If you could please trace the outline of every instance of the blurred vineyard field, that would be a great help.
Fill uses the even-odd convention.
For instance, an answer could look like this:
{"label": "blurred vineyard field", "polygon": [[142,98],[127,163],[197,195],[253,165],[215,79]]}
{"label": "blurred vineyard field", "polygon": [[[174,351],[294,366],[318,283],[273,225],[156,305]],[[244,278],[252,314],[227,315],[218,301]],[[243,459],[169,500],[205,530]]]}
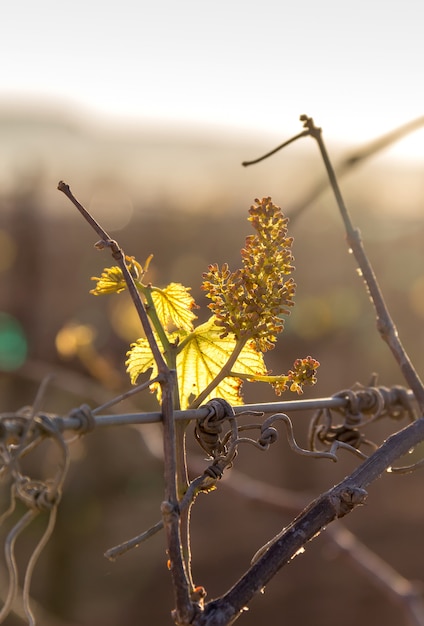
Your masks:
{"label": "blurred vineyard field", "polygon": [[[294,133],[278,128],[274,137],[224,136],[215,129],[114,128],[59,113],[0,110],[0,372],[1,413],[31,403],[46,372],[59,373],[46,394],[43,410],[64,414],[82,403],[99,404],[103,388],[108,396],[129,387],[124,365],[126,349],[140,331],[126,294],[98,297],[90,295],[91,279],[112,263],[109,254],[94,250],[95,236],[56,186],[60,178],[69,183],[74,193],[128,253],[142,263],[153,253],[148,279],[158,286],[176,281],[192,288],[200,320],[207,317],[206,301],[200,289],[202,273],[212,261],[238,267],[243,239],[251,232],[246,213],[255,197],[269,196],[290,215],[324,171],[313,142],[305,141],[254,167],[243,169],[240,162],[261,155]],[[107,548],[137,534],[158,520],[163,471],[141,436],[135,438],[130,427],[93,433],[74,445],[74,460],[60,508],[57,529],[39,563],[33,586],[34,596],[61,625],[111,626],[117,623],[167,624],[172,603],[164,543],[160,535],[114,564],[102,557]],[[266,356],[273,372],[287,371],[295,358],[310,354],[321,362],[317,385],[306,392],[307,397],[328,396],[357,382],[367,384],[375,371],[382,385],[404,384],[397,367],[375,328],[374,313],[346,245],[342,225],[332,196],[326,191],[288,229],[294,241],[296,303],[277,348]],[[394,162],[387,150],[341,180],[341,187],[355,223],[360,227],[366,247],[402,339],[419,373],[424,367],[424,219],[424,150],[420,163]],[[383,594],[329,550],[321,537],[272,582],[263,597],[257,599],[240,624],[280,623],[282,614],[288,623],[336,626],[343,611],[343,626],[378,622],[388,626],[403,623],[401,609],[389,603]],[[199,500],[194,509],[194,573],[212,596],[218,595],[241,573],[256,550],[290,520],[223,490]],[[349,519],[346,525],[407,578],[424,580],[422,561],[423,502],[417,496],[422,474],[386,477],[370,490],[369,504]],[[245,450],[235,467],[282,487],[316,495],[348,474],[356,461],[343,455],[339,465],[295,457],[283,437],[267,455]],[[246,402],[270,401],[275,398],[269,389],[252,384],[245,387]],[[142,411],[155,409],[155,398],[147,393],[133,401]],[[296,436],[305,439],[308,415],[294,416]],[[21,561],[37,531],[36,527],[22,543]],[[342,146],[328,146],[336,162],[346,149]]]}

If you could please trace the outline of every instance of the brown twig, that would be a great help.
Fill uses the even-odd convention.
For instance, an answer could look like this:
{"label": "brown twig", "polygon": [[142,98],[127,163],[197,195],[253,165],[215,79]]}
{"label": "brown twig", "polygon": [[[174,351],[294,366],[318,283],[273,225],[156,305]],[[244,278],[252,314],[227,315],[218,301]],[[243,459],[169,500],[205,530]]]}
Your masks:
{"label": "brown twig", "polygon": [[[370,262],[365,252],[359,229],[354,228],[349,213],[342,196],[335,173],[322,138],[322,130],[314,124],[313,119],[303,114],[300,118],[306,130],[293,138],[293,141],[308,135],[317,141],[330,183],[338,205],[345,227],[348,244],[356,259],[362,276],[371,297],[377,317],[377,328],[382,338],[388,345],[417,401],[421,414],[424,414],[424,386],[400,340],[397,329],[391,317]],[[258,160],[266,158],[291,141],[288,141]]]}
{"label": "brown twig", "polygon": [[362,276],[373,303],[377,318],[377,328],[383,340],[387,343],[399,366],[405,379],[413,392],[417,401],[421,414],[424,414],[424,386],[400,340],[397,329],[392,319],[370,262],[366,254],[359,229],[355,228],[352,223],[349,212],[345,204],[330,160],[322,136],[322,130],[314,125],[313,119],[306,116],[301,116],[302,121],[318,144],[335,198],[337,202],[346,230],[347,242],[357,261]]}
{"label": "brown twig", "polygon": [[[151,327],[146,310],[130,272],[126,264],[124,253],[116,241],[112,240],[108,234],[75,197],[66,183],[60,181],[57,188],[66,195],[100,237],[100,241],[95,246],[100,249],[106,247],[110,249],[113,257],[118,263],[123,275],[156,363],[158,372],[162,379],[160,383],[162,394],[161,409],[163,428],[165,490],[165,499],[162,505],[162,513],[167,539],[169,562],[173,583],[176,606],[176,621],[187,624],[193,616],[193,605],[190,598],[190,587],[189,578],[182,551],[180,513],[178,501],[177,478],[186,469],[177,466],[177,447],[174,418],[174,390],[176,386],[176,372],[169,368],[161,353]],[[181,464],[184,455],[178,454],[178,460]]]}
{"label": "brown twig", "polygon": [[[397,600],[408,614],[413,626],[424,626],[422,601],[418,589],[411,583],[381,560],[346,530],[335,523],[327,527],[323,537],[332,541],[342,553],[363,572],[368,575],[373,583],[379,586],[390,596]],[[296,514],[306,506],[308,501],[305,495],[272,486],[246,476],[232,468],[229,480],[222,482],[221,487],[233,490],[257,504]],[[122,548],[138,546],[146,537],[142,535],[118,547],[115,554],[112,549],[110,556],[119,556]],[[204,459],[192,457],[189,465],[195,473],[204,472]],[[30,376],[38,380],[47,373],[41,362],[29,372]],[[102,387],[90,380],[88,393],[100,398],[103,394]],[[370,459],[368,467],[373,467],[373,480],[382,470],[382,464]],[[53,383],[63,385],[69,377],[64,369],[59,377]],[[71,390],[74,394],[83,387],[85,377],[77,377],[76,388]],[[146,536],[163,528],[163,522],[158,524],[147,532]],[[391,464],[384,450],[373,455],[381,454],[385,464]],[[271,404],[261,405],[261,410],[270,411]],[[408,435],[408,439],[405,443],[404,448],[412,445]],[[203,624],[199,615],[196,623]],[[216,613],[220,615],[219,604],[216,608]],[[70,372],[71,378],[76,375]],[[422,433],[421,426],[418,433]],[[139,433],[144,435],[140,428]],[[237,410],[244,407],[236,407]],[[287,411],[290,407],[284,407]]]}
{"label": "brown twig", "polygon": [[[162,412],[164,427],[164,454],[166,487],[165,500],[162,506],[163,519],[169,547],[169,564],[173,580],[177,608],[174,615],[176,623],[198,626],[220,626],[232,624],[242,612],[245,606],[294,555],[332,521],[342,517],[364,502],[367,495],[365,489],[397,460],[424,439],[424,418],[419,419],[388,439],[347,478],[312,502],[295,519],[265,550],[234,586],[220,598],[207,603],[204,609],[199,605],[195,606],[190,597],[190,577],[181,549],[180,515],[176,480],[175,443],[175,425],[173,419],[173,393],[175,372],[171,372],[165,365],[162,384]],[[349,244],[354,252],[373,300],[377,315],[378,328],[392,350],[413,392],[422,412],[424,408],[424,388],[397,337],[396,330],[389,315],[374,275],[363,250],[358,232],[354,229],[342,197],[329,159],[321,137],[321,129],[316,128],[311,118],[303,116],[306,130],[282,145],[287,145],[299,138],[310,135],[317,140],[346,228]],[[105,232],[95,230],[101,235],[101,245],[110,247],[114,258],[120,259],[126,268],[124,255],[116,243],[111,240]],[[147,321],[147,316],[142,306]]]}
{"label": "brown twig", "polygon": [[134,305],[138,314],[140,320],[146,337],[158,368],[159,373],[167,372],[168,368],[160,351],[152,330],[145,308],[133,279],[125,262],[125,255],[117,243],[108,234],[93,217],[89,212],[75,197],[66,182],[60,181],[57,188],[71,201],[85,219],[100,237],[100,241],[94,245],[99,249],[107,247],[111,250],[112,257],[116,260],[122,272]]}
{"label": "brown twig", "polygon": [[[424,626],[424,607],[421,588],[405,578],[366,546],[354,535],[340,523],[334,522],[320,535],[335,547],[337,553],[344,557],[364,575],[387,596],[399,604],[409,618],[411,624],[415,626]],[[308,501],[306,496],[282,489],[252,478],[232,468],[230,479],[223,483],[223,487],[233,491],[257,505],[289,513],[296,514],[306,506]]]}
{"label": "brown twig", "polygon": [[273,155],[285,147],[299,139],[305,137],[309,135],[309,131],[302,131],[302,132],[286,141],[281,144],[274,149],[265,154],[260,157],[253,160],[247,161],[242,161],[242,166],[246,167],[260,162]]}
{"label": "brown twig", "polygon": [[298,515],[295,519],[278,537],[231,589],[219,599],[209,602],[202,613],[192,622],[196,626],[222,626],[232,624],[240,615],[253,596],[260,592],[281,568],[289,563],[294,556],[312,539],[318,535],[331,522],[349,513],[357,506],[363,503],[367,495],[365,489],[378,478],[398,459],[419,443],[424,440],[424,418],[420,418],[399,432],[391,436],[366,460],[349,476],[327,492],[320,496]]}
{"label": "brown twig", "polygon": [[[411,121],[373,140],[349,153],[340,160],[334,167],[335,172],[339,181],[356,167],[365,161],[403,138],[407,135],[419,129],[424,126],[424,115]],[[288,214],[292,228],[294,221],[301,216],[304,212],[328,187],[328,177],[324,174],[311,188],[300,202],[297,202],[295,207],[290,210]],[[256,161],[249,163],[243,163],[243,165],[254,164]],[[284,147],[280,146],[274,152]],[[260,158],[260,161],[270,154]]]}
{"label": "brown twig", "polygon": [[[187,567],[182,548],[181,521],[181,513],[178,500],[175,423],[173,416],[174,387],[173,380],[169,378],[162,386],[162,407],[164,435],[165,496],[165,500],[162,504],[161,508],[167,540],[169,560],[168,564],[173,581],[174,594],[176,603],[175,616],[175,623],[187,624],[192,621],[194,608],[190,598],[191,591],[189,566]],[[175,371],[170,371],[170,375],[175,376]]]}

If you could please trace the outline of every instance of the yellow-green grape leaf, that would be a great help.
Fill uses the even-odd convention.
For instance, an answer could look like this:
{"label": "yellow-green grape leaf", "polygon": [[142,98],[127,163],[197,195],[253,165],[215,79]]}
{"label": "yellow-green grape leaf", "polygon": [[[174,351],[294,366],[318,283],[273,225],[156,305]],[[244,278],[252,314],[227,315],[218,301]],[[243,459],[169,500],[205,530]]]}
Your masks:
{"label": "yellow-green grape leaf", "polygon": [[127,372],[129,373],[132,385],[136,383],[139,376],[141,374],[152,368],[152,379],[157,375],[157,369],[155,361],[148,342],[145,338],[140,338],[135,343],[131,344],[130,349],[127,354],[128,358],[125,364],[127,368]]}
{"label": "yellow-green grape leaf", "polygon": [[[115,293],[119,293],[126,289],[127,286],[121,269],[117,266],[112,266],[114,267],[105,268],[100,277],[91,277],[91,280],[97,281],[96,287],[90,291],[91,294],[96,295],[101,295]],[[126,264],[133,278],[137,280],[143,275],[144,271],[140,264],[132,257],[126,256]]]}
{"label": "yellow-green grape leaf", "polygon": [[[178,334],[181,340],[181,348],[177,356],[176,365],[181,409],[186,409],[192,400],[196,397],[215,379],[229,359],[236,345],[236,340],[231,334],[222,339],[222,328],[215,325],[216,318],[212,316],[207,322],[197,327],[190,334],[182,331]],[[126,365],[132,384],[136,383],[139,375],[152,368],[152,379],[158,374],[155,362],[146,339],[142,338],[131,345]],[[264,375],[267,373],[262,354],[255,349],[253,342],[249,342],[242,350],[234,366],[234,370],[241,375],[247,376]],[[213,390],[207,399],[214,397],[221,397],[225,399],[232,405],[238,405],[242,403],[241,389],[242,381],[239,377],[229,376],[220,382]],[[158,402],[161,397],[160,386],[156,384],[151,388],[156,391]]]}
{"label": "yellow-green grape leaf", "polygon": [[92,277],[91,280],[97,281],[96,287],[90,291],[91,294],[96,295],[101,295],[115,293],[119,293],[127,288],[121,269],[117,266],[112,266],[114,267],[105,268],[100,277]]}
{"label": "yellow-green grape leaf", "polygon": [[193,328],[193,320],[197,317],[193,312],[193,308],[197,308],[193,298],[190,294],[190,289],[179,283],[171,283],[163,289],[155,287],[151,287],[151,294],[158,317],[164,327],[166,327],[171,323],[177,328],[190,332]]}
{"label": "yellow-green grape leaf", "polygon": [[[222,339],[222,328],[215,325],[215,318],[213,315],[208,321],[195,329],[182,343],[182,348],[177,357],[177,370],[181,407],[183,409],[210,384],[219,373],[230,357],[236,345],[236,340],[231,334]],[[266,374],[266,369],[262,354],[255,350],[253,343],[249,342],[242,350],[234,366],[235,371],[245,375]],[[227,377],[215,387],[208,399],[212,397],[221,397],[225,399],[232,405],[242,404],[241,388],[242,380],[234,377]]]}

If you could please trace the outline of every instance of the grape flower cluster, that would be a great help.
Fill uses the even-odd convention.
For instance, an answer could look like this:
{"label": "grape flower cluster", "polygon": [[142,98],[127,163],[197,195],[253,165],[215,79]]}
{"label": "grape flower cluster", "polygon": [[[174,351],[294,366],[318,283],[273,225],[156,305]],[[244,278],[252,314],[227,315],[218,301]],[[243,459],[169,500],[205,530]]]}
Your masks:
{"label": "grape flower cluster", "polygon": [[295,283],[289,275],[294,269],[292,251],[293,238],[287,236],[287,221],[280,208],[273,203],[269,196],[261,200],[255,199],[255,204],[251,206],[248,218],[256,232],[246,238],[245,246],[241,252],[243,266],[232,273],[226,263],[220,267],[216,264],[209,265],[208,270],[203,276],[202,288],[211,302],[209,306],[216,319],[216,324],[222,328],[222,338],[231,333],[238,339],[253,340],[257,351],[264,352],[273,348],[278,334],[282,332],[284,325],[282,316],[290,313],[289,308],[294,305]]}

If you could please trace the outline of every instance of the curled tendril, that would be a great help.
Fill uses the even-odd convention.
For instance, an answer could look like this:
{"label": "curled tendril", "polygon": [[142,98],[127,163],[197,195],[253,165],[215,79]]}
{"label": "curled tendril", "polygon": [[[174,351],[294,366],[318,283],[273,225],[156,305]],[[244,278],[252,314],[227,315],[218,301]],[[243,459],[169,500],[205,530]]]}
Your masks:
{"label": "curled tendril", "polygon": [[18,570],[15,557],[14,550],[16,539],[37,515],[37,512],[33,510],[28,510],[14,526],[6,537],[5,544],[5,556],[9,579],[8,593],[4,604],[0,613],[0,624],[7,617],[12,609],[14,601],[16,597],[18,589]]}
{"label": "curled tendril", "polygon": [[212,458],[216,458],[227,453],[226,445],[221,436],[223,429],[224,422],[228,420],[235,420],[235,415],[232,407],[227,401],[221,398],[216,398],[211,400],[205,405],[209,410],[207,416],[197,421],[194,433],[197,441],[208,454]]}
{"label": "curled tendril", "polygon": [[[309,443],[309,448],[305,449],[298,445],[294,436],[292,421],[286,414],[282,413],[273,414],[261,423],[239,425],[236,420],[233,409],[225,400],[215,399],[205,405],[210,409],[206,417],[198,421],[195,430],[196,438],[201,446],[213,459],[213,463],[205,470],[203,484],[200,477],[200,484],[192,489],[193,493],[201,490],[199,485],[206,489],[211,481],[205,480],[207,476],[213,482],[220,478],[225,469],[231,467],[233,461],[241,444],[250,444],[262,451],[268,450],[270,446],[278,439],[278,432],[274,425],[278,421],[282,421],[285,427],[287,440],[291,449],[298,454],[318,458],[325,458],[337,462],[337,450],[344,449],[363,459],[368,457],[358,448],[362,444],[374,445],[362,436],[358,429],[349,424],[338,426],[333,426],[331,420],[331,411],[322,408],[314,417],[312,421],[313,427]],[[240,435],[255,430],[260,431],[257,439]],[[228,419],[231,427],[229,431],[223,434],[223,423]],[[321,444],[325,444],[325,449],[320,449],[314,444],[317,437]],[[322,414],[327,418],[321,424]],[[360,423],[361,419],[357,416],[355,423]],[[380,402],[378,409],[381,413],[382,407]],[[352,412],[346,411],[347,415],[351,416]],[[357,397],[352,394],[352,401]]]}
{"label": "curled tendril", "polygon": [[295,439],[291,420],[286,414],[278,413],[270,416],[261,424],[252,424],[239,427],[239,432],[255,429],[260,429],[260,435],[257,440],[247,437],[239,437],[236,444],[245,443],[253,445],[258,449],[264,451],[268,450],[269,446],[277,440],[278,436],[278,431],[273,425],[276,421],[281,421],[285,424],[287,440],[291,449],[298,454],[318,458],[327,458],[337,462],[336,450],[338,446],[333,447],[330,451],[322,451],[305,449],[298,445]]}
{"label": "curled tendril", "polygon": [[[334,394],[333,398],[342,398],[347,401],[344,406],[336,409],[324,408],[317,410],[310,421],[308,444],[309,449],[316,451],[323,449],[333,449],[335,444],[365,458],[367,456],[358,450],[363,446],[368,446],[374,450],[378,448],[377,444],[365,436],[361,429],[376,421],[387,417],[396,420],[407,419],[412,422],[416,417],[415,410],[407,389],[397,385],[392,388],[356,385],[353,389],[344,390]],[[411,471],[412,467],[399,468],[400,471]],[[342,421],[335,422],[335,415],[342,417]],[[393,467],[390,471],[396,471]]]}
{"label": "curled tendril", "polygon": [[359,452],[359,448],[363,445],[367,445],[374,449],[378,448],[376,444],[366,438],[359,428],[349,423],[351,415],[347,415],[346,422],[335,425],[332,424],[333,416],[331,410],[326,408],[317,411],[314,415],[311,420],[309,431],[309,450],[319,451],[322,446],[326,449],[333,449],[337,446],[348,450],[362,458],[367,458],[364,454]]}
{"label": "curled tendril", "polygon": [[[27,510],[9,531],[5,541],[5,557],[9,580],[7,596],[0,613],[0,623],[6,618],[12,609],[18,590],[18,570],[15,554],[15,542],[24,531],[39,514],[48,514],[48,520],[44,531],[29,559],[25,574],[22,595],[23,607],[29,626],[35,626],[35,619],[30,607],[30,588],[33,572],[37,561],[52,533],[55,525],[57,509],[61,496],[63,485],[69,466],[69,452],[64,440],[57,421],[49,416],[38,412],[38,405],[40,401],[40,393],[33,407],[22,410],[15,415],[7,414],[7,420],[11,427],[1,429],[0,450],[1,470],[3,475],[8,473],[12,481],[10,492],[10,503],[8,508],[0,517],[0,524],[10,518],[15,510],[17,500],[21,501]],[[60,458],[54,476],[43,480],[30,478],[21,471],[21,459],[46,438],[51,439],[60,450]]]}

